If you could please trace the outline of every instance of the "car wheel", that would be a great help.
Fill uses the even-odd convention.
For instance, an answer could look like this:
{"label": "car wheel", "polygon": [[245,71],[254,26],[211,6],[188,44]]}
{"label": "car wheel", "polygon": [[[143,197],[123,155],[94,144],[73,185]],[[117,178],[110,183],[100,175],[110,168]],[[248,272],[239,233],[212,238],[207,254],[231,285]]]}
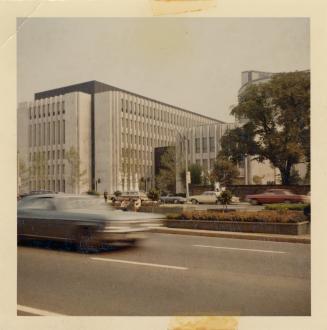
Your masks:
{"label": "car wheel", "polygon": [[251,205],[258,205],[259,204],[257,200],[250,200]]}
{"label": "car wheel", "polygon": [[287,204],[291,204],[291,201],[289,200],[285,200],[284,203]]}
{"label": "car wheel", "polygon": [[175,199],[173,202],[175,203],[173,204],[178,204],[178,200]]}
{"label": "car wheel", "polygon": [[79,252],[86,253],[93,252],[97,252],[100,246],[93,241],[91,232],[89,229],[85,228],[85,229],[80,230],[77,236],[77,248]]}
{"label": "car wheel", "polygon": [[198,201],[196,199],[192,199],[191,202],[193,204],[198,204]]}

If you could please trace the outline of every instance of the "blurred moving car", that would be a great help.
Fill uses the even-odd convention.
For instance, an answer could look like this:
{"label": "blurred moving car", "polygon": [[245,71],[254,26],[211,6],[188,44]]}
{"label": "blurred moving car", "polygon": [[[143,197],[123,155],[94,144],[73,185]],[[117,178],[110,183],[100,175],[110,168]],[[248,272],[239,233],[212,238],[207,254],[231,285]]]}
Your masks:
{"label": "blurred moving car", "polygon": [[295,194],[290,191],[286,189],[270,189],[268,190],[267,190],[263,193],[259,194],[247,195],[244,199],[252,204],[259,204],[280,203],[309,203],[310,201],[310,197],[306,195],[301,195]]}
{"label": "blurred moving car", "polygon": [[69,195],[63,194],[45,194],[41,195],[34,195],[28,196],[18,202],[17,215],[18,226],[17,230],[18,236],[18,240],[25,239],[40,239],[70,242],[78,244],[79,249],[87,251],[92,248],[98,248],[104,246],[122,242],[132,244],[145,237],[144,233],[152,229],[161,225],[161,220],[165,216],[159,214],[127,212],[115,209],[105,203],[103,199],[92,196]]}
{"label": "blurred moving car", "polygon": [[36,191],[31,191],[28,193],[23,193],[19,195],[19,199],[21,199],[28,196],[33,195],[51,194],[52,194],[56,193],[54,191],[46,190],[34,190]]}
{"label": "blurred moving car", "polygon": [[168,195],[160,197],[160,202],[165,203],[182,204],[186,203],[186,198],[179,196],[174,195],[172,194],[168,194]]}

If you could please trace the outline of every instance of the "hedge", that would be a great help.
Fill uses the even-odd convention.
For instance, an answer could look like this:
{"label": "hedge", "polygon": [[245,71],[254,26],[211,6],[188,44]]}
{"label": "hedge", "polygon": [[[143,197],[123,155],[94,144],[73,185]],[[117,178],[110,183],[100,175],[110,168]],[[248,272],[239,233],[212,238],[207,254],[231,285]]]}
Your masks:
{"label": "hedge", "polygon": [[255,212],[249,211],[224,212],[204,211],[185,211],[179,214],[173,214],[167,215],[168,219],[195,220],[203,220],[224,221],[255,222],[278,223],[295,223],[305,221],[307,221],[307,217],[302,212],[292,211],[284,210],[286,211],[259,211]]}
{"label": "hedge", "polygon": [[273,204],[265,205],[265,210],[287,210],[302,211],[306,208],[308,204],[288,204],[282,203],[284,204]]}

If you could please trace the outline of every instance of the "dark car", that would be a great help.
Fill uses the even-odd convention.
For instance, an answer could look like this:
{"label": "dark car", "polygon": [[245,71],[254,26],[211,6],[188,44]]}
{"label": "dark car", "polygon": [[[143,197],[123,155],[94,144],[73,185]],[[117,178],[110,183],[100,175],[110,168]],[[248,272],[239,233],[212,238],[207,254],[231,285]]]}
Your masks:
{"label": "dark car", "polygon": [[122,242],[132,244],[144,237],[144,233],[155,227],[160,226],[163,215],[149,213],[129,212],[114,209],[110,205],[106,204],[102,198],[91,196],[70,195],[62,194],[44,194],[42,195],[31,195],[26,197],[18,202],[17,216],[18,222],[18,240],[29,239],[34,239],[62,241],[73,243],[77,243],[78,247],[83,250],[114,244]]}
{"label": "dark car", "polygon": [[251,203],[252,204],[259,204],[280,203],[308,203],[309,201],[309,197],[305,195],[301,195],[295,194],[290,191],[286,189],[270,189],[260,194],[247,195],[245,199]]}
{"label": "dark car", "polygon": [[160,197],[160,202],[165,203],[183,204],[186,203],[186,198],[179,196],[174,195],[172,194],[168,194],[168,195]]}

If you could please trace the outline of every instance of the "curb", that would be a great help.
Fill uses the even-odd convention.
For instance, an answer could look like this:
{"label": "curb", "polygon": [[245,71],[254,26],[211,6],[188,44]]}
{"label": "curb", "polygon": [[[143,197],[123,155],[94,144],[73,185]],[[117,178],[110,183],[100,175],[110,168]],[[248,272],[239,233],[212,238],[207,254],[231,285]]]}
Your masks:
{"label": "curb", "polygon": [[227,238],[242,239],[253,240],[268,241],[281,242],[298,243],[307,244],[311,244],[311,239],[309,235],[304,236],[269,234],[250,233],[230,232],[204,230],[184,229],[177,228],[159,227],[161,228],[156,228],[151,231],[157,233],[174,234],[196,236],[201,236],[212,237]]}

